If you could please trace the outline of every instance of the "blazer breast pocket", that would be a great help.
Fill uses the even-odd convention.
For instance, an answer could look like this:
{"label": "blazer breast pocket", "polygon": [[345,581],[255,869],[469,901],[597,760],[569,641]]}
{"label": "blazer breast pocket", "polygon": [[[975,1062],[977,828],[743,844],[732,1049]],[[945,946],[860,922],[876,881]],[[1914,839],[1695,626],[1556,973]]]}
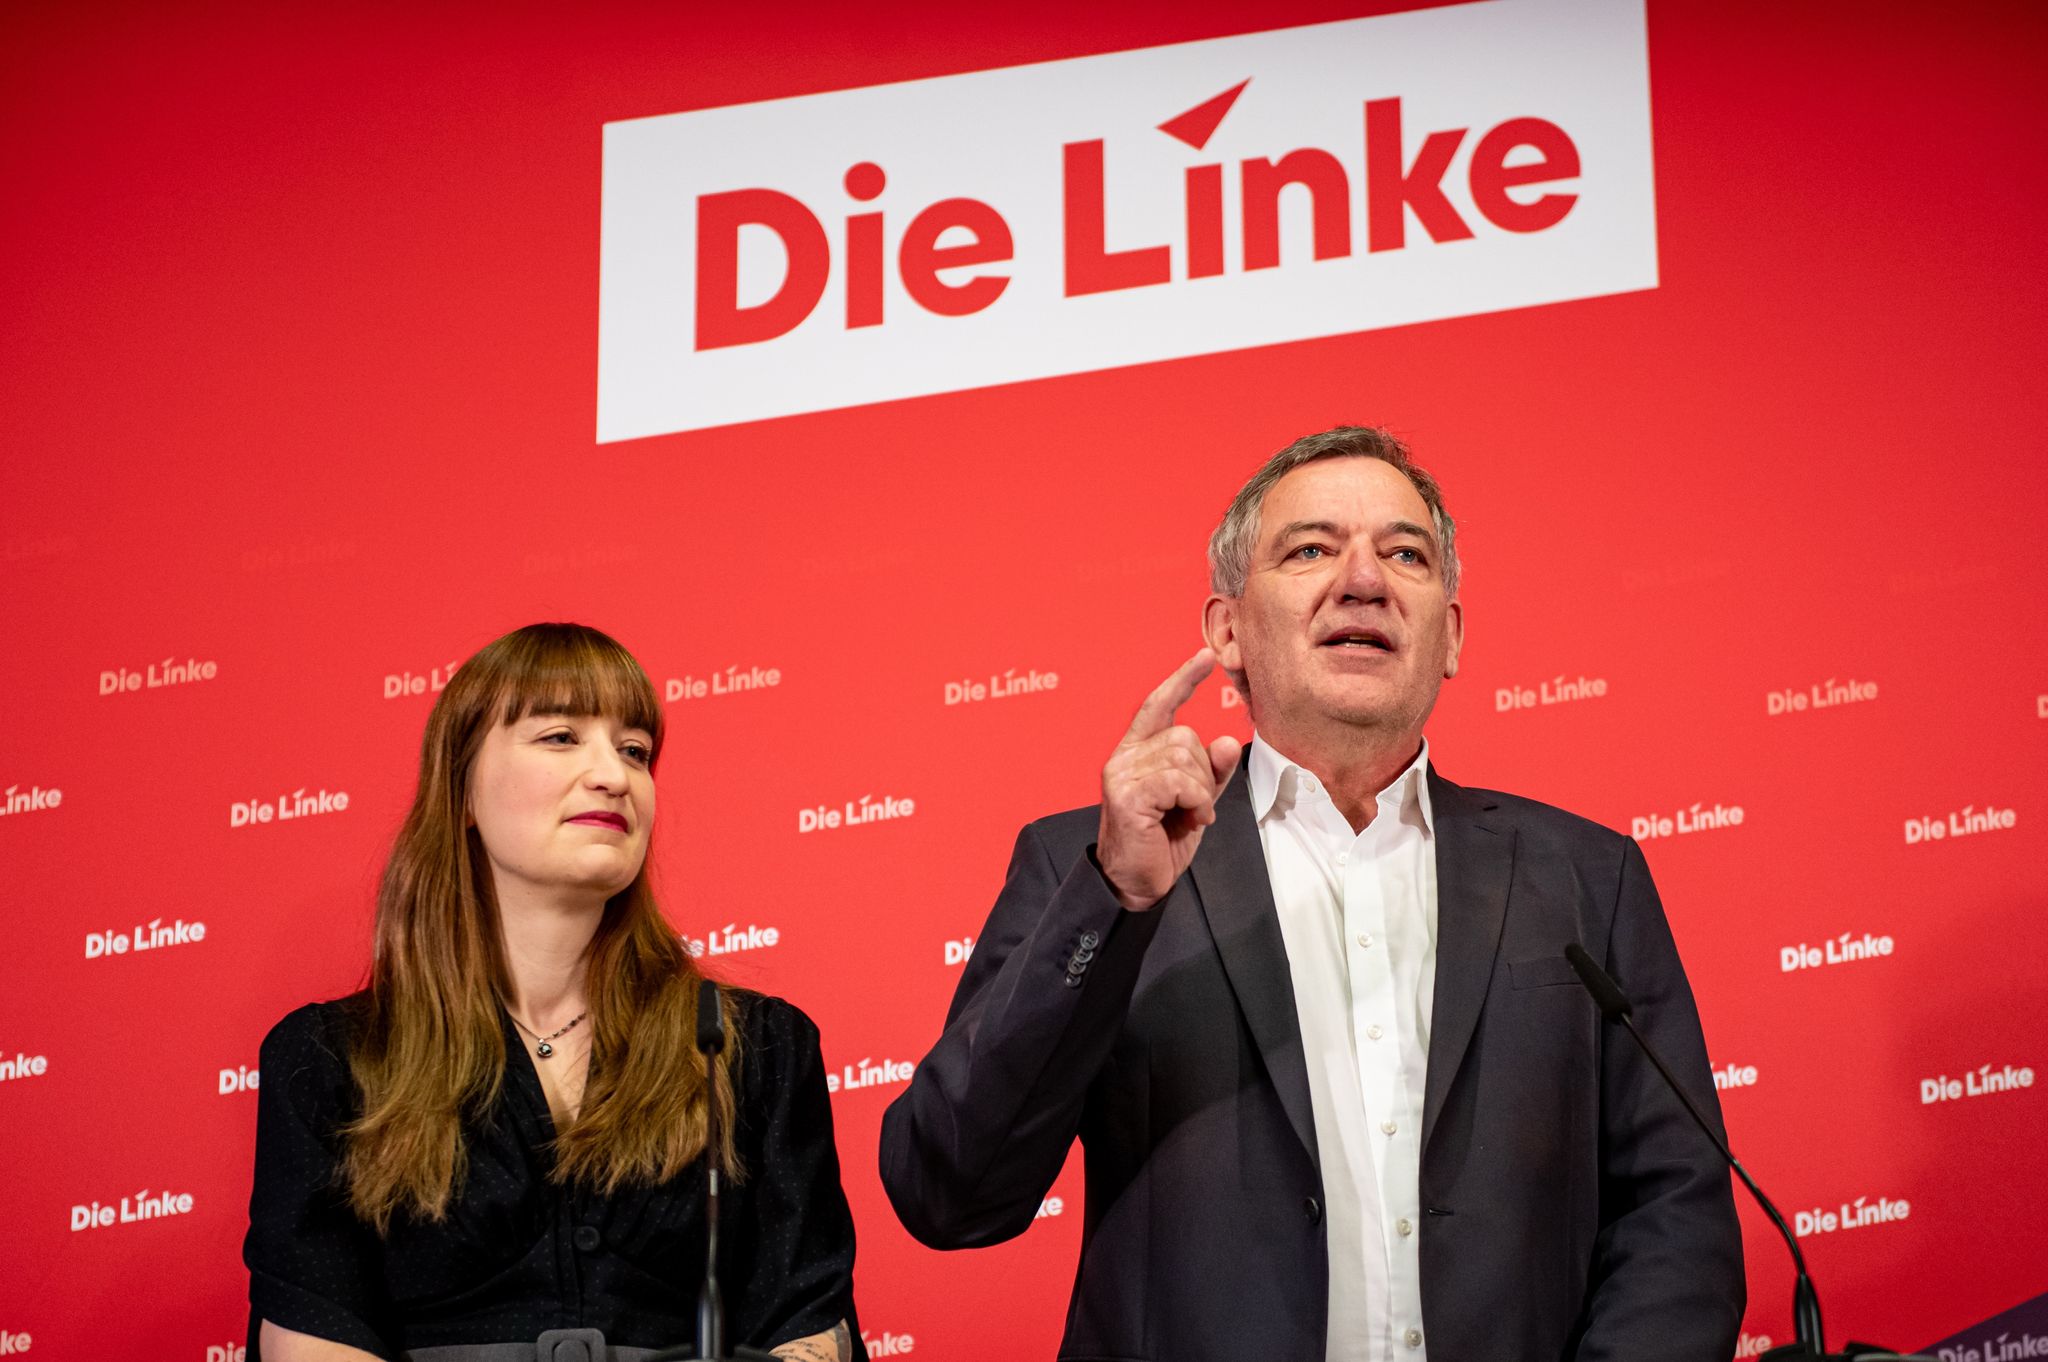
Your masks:
{"label": "blazer breast pocket", "polygon": [[1517,990],[1545,987],[1580,984],[1571,963],[1562,955],[1561,948],[1559,953],[1509,961],[1512,987]]}

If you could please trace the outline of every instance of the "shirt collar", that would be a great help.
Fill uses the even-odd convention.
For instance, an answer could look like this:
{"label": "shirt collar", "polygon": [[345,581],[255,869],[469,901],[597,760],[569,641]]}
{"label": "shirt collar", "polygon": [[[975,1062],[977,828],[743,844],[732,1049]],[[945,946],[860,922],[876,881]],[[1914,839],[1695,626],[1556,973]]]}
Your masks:
{"label": "shirt collar", "polygon": [[[1297,798],[1304,778],[1314,780],[1312,773],[1278,751],[1255,733],[1247,759],[1249,789],[1255,818],[1261,825],[1276,808],[1290,808]],[[1400,813],[1412,809],[1419,814],[1425,833],[1434,835],[1433,810],[1427,779],[1429,744],[1425,736],[1414,759],[1377,797],[1380,808]]]}

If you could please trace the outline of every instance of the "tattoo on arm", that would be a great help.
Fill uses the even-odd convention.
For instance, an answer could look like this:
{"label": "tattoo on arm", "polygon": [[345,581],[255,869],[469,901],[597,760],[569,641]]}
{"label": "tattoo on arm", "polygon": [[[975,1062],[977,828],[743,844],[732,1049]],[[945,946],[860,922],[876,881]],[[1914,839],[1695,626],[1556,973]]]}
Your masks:
{"label": "tattoo on arm", "polygon": [[773,1355],[788,1362],[851,1362],[852,1354],[851,1337],[848,1325],[842,1320],[829,1331],[786,1343],[773,1349]]}

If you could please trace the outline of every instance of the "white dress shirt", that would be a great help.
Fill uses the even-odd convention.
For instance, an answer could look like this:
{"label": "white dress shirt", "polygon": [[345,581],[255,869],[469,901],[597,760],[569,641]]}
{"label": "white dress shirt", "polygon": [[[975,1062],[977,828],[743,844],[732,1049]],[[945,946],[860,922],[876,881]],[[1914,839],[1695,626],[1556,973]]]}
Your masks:
{"label": "white dress shirt", "polygon": [[1304,1049],[1323,1184],[1330,1272],[1327,1362],[1412,1362],[1426,1358],[1419,1281],[1419,1156],[1437,941],[1438,907],[1426,740],[1412,763],[1378,797],[1373,821],[1356,834],[1315,775],[1255,737],[1248,759],[1250,791],[1288,960]]}

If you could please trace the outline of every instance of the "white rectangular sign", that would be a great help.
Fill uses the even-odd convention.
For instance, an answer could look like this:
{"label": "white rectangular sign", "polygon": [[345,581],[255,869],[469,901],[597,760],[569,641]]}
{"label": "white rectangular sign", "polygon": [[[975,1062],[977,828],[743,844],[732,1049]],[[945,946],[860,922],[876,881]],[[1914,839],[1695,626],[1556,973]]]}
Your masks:
{"label": "white rectangular sign", "polygon": [[605,442],[1656,287],[1657,263],[1645,24],[1641,0],[1489,0],[1485,2],[606,124],[604,129],[597,440]]}

